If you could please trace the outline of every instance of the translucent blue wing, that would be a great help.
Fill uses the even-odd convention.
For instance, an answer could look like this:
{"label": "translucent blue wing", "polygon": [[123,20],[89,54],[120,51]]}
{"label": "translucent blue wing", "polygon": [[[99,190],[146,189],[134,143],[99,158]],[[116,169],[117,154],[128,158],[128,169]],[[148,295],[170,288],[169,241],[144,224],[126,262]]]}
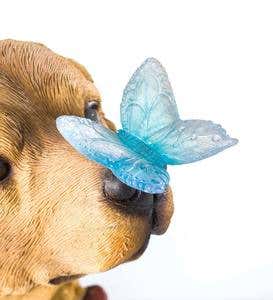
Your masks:
{"label": "translucent blue wing", "polygon": [[162,65],[154,58],[148,58],[135,72],[125,88],[121,104],[121,121],[123,130],[124,130],[132,134],[146,142],[149,142],[149,139],[154,133],[159,131],[166,127],[170,126],[177,120],[179,120],[179,116],[176,104],[170,83],[166,72]]}
{"label": "translucent blue wing", "polygon": [[148,193],[163,193],[167,186],[169,181],[169,176],[166,170],[152,164],[127,147],[121,142],[116,133],[112,131],[100,124],[89,119],[73,116],[61,116],[56,119],[57,128],[64,138],[79,152],[89,159],[97,162],[108,168],[123,182],[130,186]]}
{"label": "translucent blue wing", "polygon": [[151,147],[160,154],[163,160],[167,164],[182,164],[194,162],[212,156],[236,144],[238,140],[230,137],[221,126],[210,121],[200,120],[179,120],[171,126],[164,129],[150,137],[149,141],[152,143]]}
{"label": "translucent blue wing", "polygon": [[166,170],[160,167],[154,165],[142,158],[137,156],[133,156],[124,159],[116,163],[114,168],[111,169],[114,175],[117,177],[123,182],[130,186],[142,191],[152,194],[163,193],[166,189],[168,185],[169,181],[169,175]]}
{"label": "translucent blue wing", "polygon": [[179,116],[175,100],[169,80],[166,72],[162,65],[154,58],[149,58],[137,69],[128,83],[124,91],[121,106],[121,122],[124,130],[139,138],[161,155],[166,164],[177,164],[188,163],[203,159],[215,154],[237,143],[237,140],[229,137],[221,126],[210,121],[198,120],[181,120]]}

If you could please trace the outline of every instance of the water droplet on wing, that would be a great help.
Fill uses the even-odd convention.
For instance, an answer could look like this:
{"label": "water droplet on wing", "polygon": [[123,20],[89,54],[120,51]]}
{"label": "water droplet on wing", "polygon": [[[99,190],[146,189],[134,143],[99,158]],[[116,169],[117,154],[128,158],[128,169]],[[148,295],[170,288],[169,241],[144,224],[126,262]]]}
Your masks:
{"label": "water droplet on wing", "polygon": [[221,140],[221,137],[218,135],[214,135],[212,138],[213,143],[214,142],[217,142]]}

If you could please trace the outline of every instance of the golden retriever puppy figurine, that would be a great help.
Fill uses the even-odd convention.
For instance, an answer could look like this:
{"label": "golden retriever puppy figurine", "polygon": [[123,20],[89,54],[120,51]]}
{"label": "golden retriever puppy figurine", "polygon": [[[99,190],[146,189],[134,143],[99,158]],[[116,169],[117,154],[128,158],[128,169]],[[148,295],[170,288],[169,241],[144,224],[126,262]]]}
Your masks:
{"label": "golden retriever puppy figurine", "polygon": [[[90,291],[85,291],[75,282],[65,282],[93,272],[101,272],[139,257],[144,251],[148,243],[150,234],[161,234],[165,232],[169,224],[173,211],[172,194],[169,188],[165,194],[155,195],[141,193],[141,197],[136,198],[137,191],[123,184],[106,169],[76,152],[64,139],[56,129],[56,117],[66,114],[82,116],[96,115],[99,122],[114,130],[114,124],[105,118],[102,108],[100,95],[86,69],[75,61],[59,56],[41,44],[8,40],[0,41],[0,299],[57,299],[95,299]],[[102,294],[96,299],[107,299]]]}

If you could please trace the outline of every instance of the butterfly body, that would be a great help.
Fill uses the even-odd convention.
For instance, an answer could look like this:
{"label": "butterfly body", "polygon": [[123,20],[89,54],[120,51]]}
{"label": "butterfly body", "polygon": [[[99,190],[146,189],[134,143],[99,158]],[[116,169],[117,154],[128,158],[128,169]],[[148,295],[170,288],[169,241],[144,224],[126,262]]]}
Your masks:
{"label": "butterfly body", "polygon": [[161,155],[155,150],[150,146],[145,143],[145,142],[129,133],[121,129],[116,133],[124,145],[128,146],[130,149],[146,159],[148,161],[157,166],[164,168],[166,168],[166,164]]}
{"label": "butterfly body", "polygon": [[169,184],[169,175],[167,171],[167,165],[175,165],[189,163],[206,158],[236,144],[237,140],[229,137],[221,126],[210,121],[202,120],[182,120],[179,115],[172,89],[166,71],[156,59],[150,57],[135,72],[124,90],[121,106],[121,119],[122,129],[114,132],[100,124],[91,120],[75,116],[61,116],[57,118],[56,123],[58,129],[65,139],[78,151],[89,159],[94,160],[108,168],[123,182],[130,186],[148,193],[163,193]]}

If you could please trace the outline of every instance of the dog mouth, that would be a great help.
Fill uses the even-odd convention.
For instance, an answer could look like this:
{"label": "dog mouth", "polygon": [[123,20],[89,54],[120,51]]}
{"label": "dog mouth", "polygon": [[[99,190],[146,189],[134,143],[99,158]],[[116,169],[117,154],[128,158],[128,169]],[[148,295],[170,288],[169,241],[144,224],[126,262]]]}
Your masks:
{"label": "dog mouth", "polygon": [[[124,212],[125,209],[127,214],[146,215],[149,219],[149,229],[146,234],[145,240],[131,257],[126,260],[125,263],[133,261],[139,258],[144,253],[148,246],[150,239],[151,235],[159,235],[164,234],[168,227],[173,211],[173,205],[166,193],[162,194],[158,194],[150,195],[152,194],[139,193],[135,200],[132,199],[126,203],[112,203],[116,208],[120,209]],[[67,275],[59,276],[49,280],[49,284],[56,285],[80,278],[87,274],[74,274],[72,275]]]}
{"label": "dog mouth", "polygon": [[150,239],[151,235],[161,235],[165,233],[169,225],[171,217],[173,213],[173,207],[172,202],[168,203],[167,197],[166,193],[162,194],[154,194],[153,197],[153,205],[152,212],[150,220],[150,230],[147,235],[144,242],[141,246],[127,261],[128,262],[138,259],[145,251],[147,249]]}
{"label": "dog mouth", "polygon": [[125,262],[130,262],[135,260],[137,259],[144,253],[148,246],[150,239],[151,234],[148,234],[146,237],[145,241],[144,242],[140,248]]}

